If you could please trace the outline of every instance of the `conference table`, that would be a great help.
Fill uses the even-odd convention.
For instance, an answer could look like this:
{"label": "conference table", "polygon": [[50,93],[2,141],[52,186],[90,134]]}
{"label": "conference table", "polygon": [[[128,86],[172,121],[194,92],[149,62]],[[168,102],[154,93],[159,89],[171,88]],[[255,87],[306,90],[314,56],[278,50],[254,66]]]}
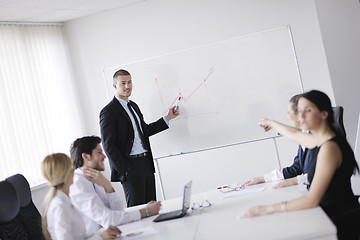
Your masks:
{"label": "conference table", "polygon": [[[154,216],[138,221],[119,226],[123,233],[121,239],[166,240],[175,240],[236,239],[330,239],[337,239],[335,226],[320,207],[298,211],[286,212],[251,218],[243,218],[242,216],[251,206],[261,205],[286,201],[302,196],[307,190],[303,187],[298,185],[279,189],[272,189],[273,183],[266,183],[247,187],[238,196],[228,197],[229,193],[224,193],[217,189],[201,193],[192,194],[191,199],[192,203],[202,203],[207,199],[211,204],[211,206],[194,210],[189,209],[187,215],[181,218],[162,222],[153,222]],[[162,201],[162,207],[160,213],[181,209],[182,205],[182,198],[175,198]],[[135,207],[127,209],[134,209]]]}

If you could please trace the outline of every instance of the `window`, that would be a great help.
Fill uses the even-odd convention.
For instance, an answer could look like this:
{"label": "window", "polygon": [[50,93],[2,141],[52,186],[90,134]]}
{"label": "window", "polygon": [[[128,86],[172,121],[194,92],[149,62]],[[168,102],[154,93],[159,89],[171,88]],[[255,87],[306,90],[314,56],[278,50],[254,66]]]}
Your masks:
{"label": "window", "polygon": [[43,182],[41,171],[41,162],[47,154],[61,152],[68,154],[71,142],[83,132],[81,128],[78,102],[76,97],[72,72],[68,53],[64,39],[61,25],[26,25],[0,24],[0,151],[1,155],[0,164],[0,180],[17,173],[22,173],[32,186]]}

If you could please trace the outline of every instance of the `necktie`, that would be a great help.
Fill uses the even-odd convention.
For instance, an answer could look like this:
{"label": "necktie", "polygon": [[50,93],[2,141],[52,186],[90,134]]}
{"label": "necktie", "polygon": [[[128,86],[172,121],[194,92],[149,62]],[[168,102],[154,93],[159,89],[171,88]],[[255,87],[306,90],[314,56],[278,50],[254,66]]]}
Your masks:
{"label": "necktie", "polygon": [[148,148],[147,148],[145,143],[143,134],[141,130],[140,125],[138,121],[137,117],[133,110],[131,105],[129,101],[128,104],[127,104],[130,111],[134,119],[137,129],[139,133],[142,144],[144,148],[144,149],[148,150]]}

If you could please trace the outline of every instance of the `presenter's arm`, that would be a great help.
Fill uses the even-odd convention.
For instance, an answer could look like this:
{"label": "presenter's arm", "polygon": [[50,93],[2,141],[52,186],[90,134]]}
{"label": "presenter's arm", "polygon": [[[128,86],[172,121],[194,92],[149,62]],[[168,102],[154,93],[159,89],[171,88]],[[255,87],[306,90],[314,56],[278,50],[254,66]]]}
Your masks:
{"label": "presenter's arm", "polygon": [[259,122],[259,126],[264,128],[266,132],[267,131],[273,128],[282,135],[290,140],[295,142],[310,149],[316,147],[316,142],[314,138],[311,134],[301,132],[296,128],[282,124],[282,123],[272,120],[264,118],[261,118]]}
{"label": "presenter's arm", "polygon": [[320,202],[324,195],[337,168],[341,165],[342,159],[341,152],[339,147],[336,143],[332,142],[327,142],[322,145],[319,151],[318,157],[316,165],[314,177],[310,187],[309,192],[305,195],[299,198],[290,201],[285,204],[285,210],[282,206],[284,204],[280,203],[262,206],[257,206],[250,209],[245,213],[244,217],[251,217],[270,214],[278,212],[287,211],[292,211],[306,209],[316,207]]}
{"label": "presenter's arm", "polygon": [[166,118],[168,122],[172,119],[176,118],[180,113],[179,111],[179,107],[174,106],[172,107],[167,111],[169,112],[165,115],[165,119]]}
{"label": "presenter's arm", "polygon": [[[138,114],[147,129],[148,135],[151,136],[164,130],[169,128],[168,124],[162,117],[155,122],[149,124],[145,123],[144,117],[136,103],[132,102],[134,104],[132,105],[135,109],[135,110]],[[179,114],[179,110],[174,110],[175,106],[171,108],[170,108],[166,116],[164,116],[168,122],[172,119],[178,116]]]}
{"label": "presenter's arm", "polygon": [[118,172],[124,175],[126,174],[125,170],[126,170],[125,160],[116,143],[116,139],[118,138],[116,129],[117,121],[113,112],[108,108],[103,108],[100,113],[100,127],[102,142],[103,147],[107,155],[109,160]]}

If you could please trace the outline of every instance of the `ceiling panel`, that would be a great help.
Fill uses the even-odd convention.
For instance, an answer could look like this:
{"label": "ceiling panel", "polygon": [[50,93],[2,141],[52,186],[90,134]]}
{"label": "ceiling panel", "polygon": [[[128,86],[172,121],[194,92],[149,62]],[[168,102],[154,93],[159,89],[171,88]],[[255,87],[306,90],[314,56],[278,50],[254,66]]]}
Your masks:
{"label": "ceiling panel", "polygon": [[0,0],[0,22],[63,22],[82,17],[91,15],[105,11],[143,2],[149,0]]}

